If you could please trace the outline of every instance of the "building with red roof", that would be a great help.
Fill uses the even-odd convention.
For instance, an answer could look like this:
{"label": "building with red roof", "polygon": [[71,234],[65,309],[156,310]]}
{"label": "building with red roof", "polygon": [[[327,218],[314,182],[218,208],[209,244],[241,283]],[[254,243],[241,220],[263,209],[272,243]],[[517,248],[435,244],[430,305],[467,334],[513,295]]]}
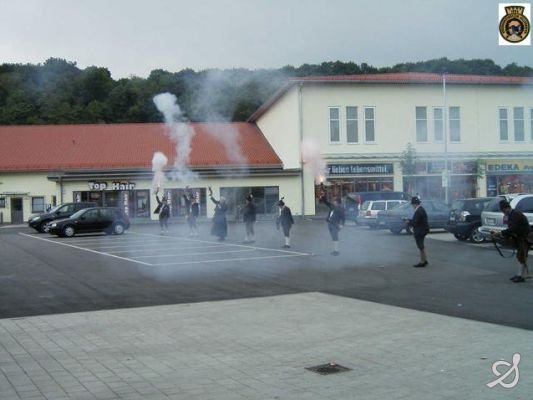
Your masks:
{"label": "building with red roof", "polygon": [[[210,217],[213,211],[208,201],[208,187],[212,188],[215,197],[227,197],[231,215],[236,215],[239,206],[251,192],[264,215],[275,212],[277,200],[283,196],[295,215],[313,215],[320,211],[316,198],[324,183],[328,196],[341,196],[349,207],[351,194],[364,191],[399,191],[418,194],[423,198],[439,198],[449,203],[457,197],[489,196],[511,192],[533,192],[533,78],[421,73],[391,73],[341,76],[315,76],[291,79],[243,123],[49,125],[45,126],[0,126],[0,222],[19,222],[53,204],[84,200],[121,207],[134,219],[153,218],[155,184],[169,196],[173,215],[183,215],[187,209],[182,196],[190,190],[200,202],[202,215]],[[167,161],[156,184],[155,153],[165,154]]]}

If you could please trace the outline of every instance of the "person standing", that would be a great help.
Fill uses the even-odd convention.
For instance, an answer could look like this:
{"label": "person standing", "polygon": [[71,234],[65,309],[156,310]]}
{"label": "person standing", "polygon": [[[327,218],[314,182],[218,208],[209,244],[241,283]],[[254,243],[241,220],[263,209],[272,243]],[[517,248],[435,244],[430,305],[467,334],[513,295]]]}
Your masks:
{"label": "person standing", "polygon": [[168,231],[168,220],[170,216],[170,209],[167,198],[164,194],[161,201],[158,196],[158,192],[156,192],[156,200],[158,204],[157,208],[154,212],[159,215],[159,221],[161,233]]}
{"label": "person standing", "polygon": [[338,242],[339,238],[339,232],[342,228],[345,222],[345,213],[341,203],[340,199],[335,197],[332,204],[327,200],[325,192],[320,196],[319,201],[324,203],[329,209],[328,215],[326,220],[328,224],[328,229],[333,242],[333,251],[330,253],[334,256],[339,256],[339,246]]}
{"label": "person standing", "polygon": [[519,264],[519,270],[517,275],[516,275],[509,279],[515,283],[525,282],[525,280],[529,275],[527,261],[529,249],[528,235],[531,229],[527,217],[519,210],[513,209],[507,200],[501,200],[499,204],[500,209],[507,218],[507,222],[508,228],[499,232],[493,232],[492,237],[501,237],[512,240],[516,248],[516,257]]}
{"label": "person standing", "polygon": [[286,248],[290,248],[290,231],[294,222],[290,208],[286,206],[282,198],[278,203],[280,209],[280,213],[278,217],[276,223],[278,231],[280,227],[280,225],[283,230],[285,240],[285,244],[281,247]]}
{"label": "person standing", "polygon": [[218,241],[224,241],[227,235],[227,222],[226,215],[227,207],[225,199],[222,195],[218,201],[213,196],[211,188],[209,186],[209,193],[211,200],[215,205],[212,229],[211,230],[211,234],[218,237]]}
{"label": "person standing", "polygon": [[419,251],[420,260],[418,264],[412,266],[416,268],[422,267],[426,267],[428,263],[425,251],[425,245],[424,243],[425,237],[429,232],[428,216],[425,210],[421,205],[421,200],[416,196],[411,199],[411,204],[415,211],[411,219],[407,219],[407,225],[412,228],[413,234],[415,241],[417,247]]}
{"label": "person standing", "polygon": [[187,192],[183,194],[186,206],[187,211],[186,212],[186,217],[189,228],[189,236],[198,236],[197,221],[199,214],[199,205],[194,194],[188,190],[187,186]]}
{"label": "person standing", "polygon": [[245,224],[246,233],[244,243],[255,243],[255,238],[254,225],[256,221],[256,207],[253,202],[253,197],[250,193],[246,198],[246,203],[242,210],[243,220]]}

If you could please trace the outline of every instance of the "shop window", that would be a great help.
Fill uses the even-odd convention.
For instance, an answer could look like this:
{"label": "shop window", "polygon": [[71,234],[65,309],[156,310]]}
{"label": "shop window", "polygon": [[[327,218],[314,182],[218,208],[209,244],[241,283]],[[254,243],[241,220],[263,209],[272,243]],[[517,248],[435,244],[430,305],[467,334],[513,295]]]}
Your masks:
{"label": "shop window", "polygon": [[437,142],[443,142],[444,132],[443,108],[439,107],[435,107],[433,110],[433,117],[434,137],[434,141]]}
{"label": "shop window", "polygon": [[373,107],[365,107],[364,111],[365,121],[365,141],[369,143],[371,143],[375,142],[375,108]]}
{"label": "shop window", "polygon": [[450,142],[461,142],[460,121],[460,107],[455,106],[449,108],[449,124]]}
{"label": "shop window", "polygon": [[32,212],[35,213],[41,213],[45,211],[45,203],[43,195],[38,197],[32,197]]}
{"label": "shop window", "polygon": [[428,129],[427,112],[427,108],[423,107],[417,106],[415,111],[416,121],[416,141],[419,143],[424,143],[428,141]]}
{"label": "shop window", "polygon": [[347,143],[358,143],[359,140],[358,135],[358,129],[357,106],[347,106],[346,109],[346,125]]}
{"label": "shop window", "polygon": [[337,107],[329,107],[329,115],[330,137],[330,143],[340,143],[340,109]]}
{"label": "shop window", "polygon": [[509,139],[508,126],[508,110],[505,108],[499,108],[499,140],[502,141],[508,141]]}
{"label": "shop window", "polygon": [[521,107],[513,107],[513,116],[514,134],[514,138],[515,142],[523,142],[525,138],[524,115],[524,109]]}
{"label": "shop window", "polygon": [[231,216],[239,217],[240,211],[245,204],[246,197],[251,193],[253,197],[253,201],[258,215],[262,214],[265,215],[276,213],[278,211],[277,204],[280,196],[278,187],[223,187],[220,191],[220,195],[225,197],[226,199],[228,209],[227,214]]}
{"label": "shop window", "polygon": [[6,206],[6,199],[4,198],[0,198],[0,208],[5,208]]}

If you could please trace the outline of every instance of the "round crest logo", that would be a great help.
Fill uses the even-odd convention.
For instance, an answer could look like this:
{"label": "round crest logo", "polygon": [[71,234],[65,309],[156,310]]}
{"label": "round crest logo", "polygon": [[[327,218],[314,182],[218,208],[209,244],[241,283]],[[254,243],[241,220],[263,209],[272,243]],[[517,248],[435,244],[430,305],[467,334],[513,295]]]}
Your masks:
{"label": "round crest logo", "polygon": [[502,38],[511,43],[519,43],[526,39],[530,32],[530,22],[524,14],[525,7],[519,6],[509,6],[505,8],[506,15],[500,20],[499,29]]}

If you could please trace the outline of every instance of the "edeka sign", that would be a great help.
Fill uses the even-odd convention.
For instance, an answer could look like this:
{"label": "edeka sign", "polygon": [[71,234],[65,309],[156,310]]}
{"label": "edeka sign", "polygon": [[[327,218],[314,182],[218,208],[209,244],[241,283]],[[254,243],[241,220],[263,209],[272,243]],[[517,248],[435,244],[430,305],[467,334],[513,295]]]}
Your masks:
{"label": "edeka sign", "polygon": [[328,175],[356,175],[393,174],[393,163],[388,163],[384,164],[327,164]]}
{"label": "edeka sign", "polygon": [[100,191],[111,190],[134,190],[137,184],[130,182],[112,182],[109,186],[107,182],[98,182],[92,181],[87,183],[90,190],[96,190]]}
{"label": "edeka sign", "polygon": [[487,162],[486,172],[493,175],[502,174],[520,174],[533,173],[533,161],[528,161],[516,160],[514,161],[507,161],[491,162]]}

